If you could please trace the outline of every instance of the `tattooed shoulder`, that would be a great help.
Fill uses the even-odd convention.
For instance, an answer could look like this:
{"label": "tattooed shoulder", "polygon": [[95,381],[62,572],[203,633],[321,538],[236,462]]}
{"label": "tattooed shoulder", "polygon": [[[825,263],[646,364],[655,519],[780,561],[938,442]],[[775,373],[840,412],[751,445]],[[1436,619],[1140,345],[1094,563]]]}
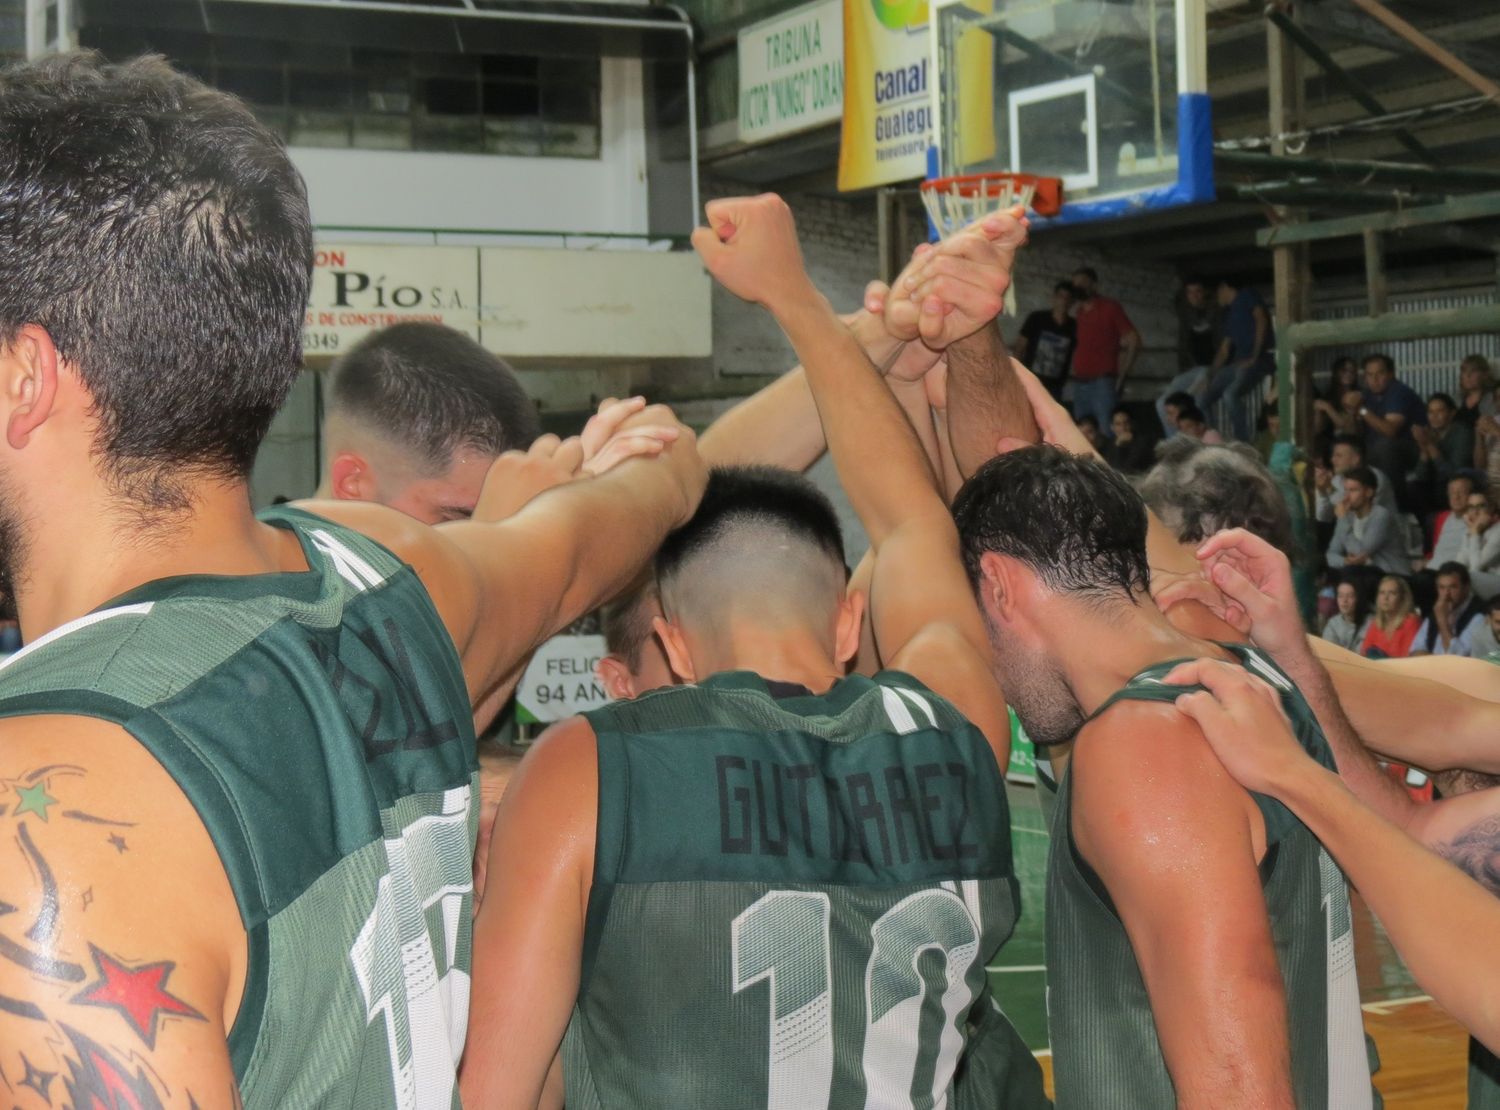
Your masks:
{"label": "tattooed shoulder", "polygon": [[97,803],[110,794],[89,781],[90,772],[78,763],[56,761],[21,768],[0,764],[0,1089],[20,1107],[139,1107],[232,1105],[220,1090],[216,1097],[197,1095],[163,1063],[158,1049],[177,1030],[211,1025],[202,1009],[186,998],[171,937],[155,942],[138,932],[124,945],[111,908],[98,905],[100,896],[117,899],[121,883],[99,867],[124,868],[141,829],[137,808]]}
{"label": "tattooed shoulder", "polygon": [[1438,847],[1438,854],[1454,863],[1493,894],[1500,896],[1500,814],[1475,822],[1450,841]]}

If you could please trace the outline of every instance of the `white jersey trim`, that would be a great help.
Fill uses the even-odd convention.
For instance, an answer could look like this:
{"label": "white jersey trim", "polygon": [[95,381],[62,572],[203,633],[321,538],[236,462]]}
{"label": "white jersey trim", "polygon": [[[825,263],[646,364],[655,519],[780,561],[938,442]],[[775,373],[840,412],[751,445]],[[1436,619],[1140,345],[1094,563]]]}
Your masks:
{"label": "white jersey trim", "polygon": [[0,662],[0,671],[28,655],[75,632],[114,617],[130,615],[145,615],[152,610],[155,602],[144,602],[91,613],[59,626],[30,643]]}

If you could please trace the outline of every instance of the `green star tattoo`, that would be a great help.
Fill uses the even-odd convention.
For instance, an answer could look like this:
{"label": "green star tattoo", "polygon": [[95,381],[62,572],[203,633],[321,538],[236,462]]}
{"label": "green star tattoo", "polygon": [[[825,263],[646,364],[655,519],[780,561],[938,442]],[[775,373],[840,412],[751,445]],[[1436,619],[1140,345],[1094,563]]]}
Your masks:
{"label": "green star tattoo", "polygon": [[35,813],[45,823],[48,819],[48,806],[57,804],[57,800],[46,793],[46,784],[43,782],[29,788],[17,786],[15,789],[20,801],[13,814],[18,817],[25,812]]}

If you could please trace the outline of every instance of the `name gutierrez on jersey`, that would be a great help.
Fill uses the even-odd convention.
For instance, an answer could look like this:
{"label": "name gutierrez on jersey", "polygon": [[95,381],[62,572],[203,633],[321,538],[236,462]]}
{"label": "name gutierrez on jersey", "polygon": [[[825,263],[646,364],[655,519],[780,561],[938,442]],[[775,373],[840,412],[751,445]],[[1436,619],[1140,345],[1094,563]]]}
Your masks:
{"label": "name gutierrez on jersey", "polygon": [[785,856],[795,853],[814,858],[882,864],[977,858],[979,845],[969,836],[970,802],[968,767],[956,762],[929,762],[906,767],[898,764],[839,776],[827,776],[813,763],[782,764],[735,755],[715,757],[722,853]]}

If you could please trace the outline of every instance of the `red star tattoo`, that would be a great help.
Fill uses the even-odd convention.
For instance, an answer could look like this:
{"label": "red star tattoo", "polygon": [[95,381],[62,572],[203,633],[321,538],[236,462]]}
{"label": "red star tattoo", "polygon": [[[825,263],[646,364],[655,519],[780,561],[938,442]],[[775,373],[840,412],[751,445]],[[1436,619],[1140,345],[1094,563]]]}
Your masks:
{"label": "red star tattoo", "polygon": [[99,977],[71,999],[74,1004],[93,1005],[114,1009],[128,1022],[149,1048],[154,1048],[159,1018],[163,1015],[187,1017],[196,1020],[206,1020],[202,1014],[165,989],[166,982],[176,963],[167,961],[131,966],[121,963],[91,944],[90,951]]}

